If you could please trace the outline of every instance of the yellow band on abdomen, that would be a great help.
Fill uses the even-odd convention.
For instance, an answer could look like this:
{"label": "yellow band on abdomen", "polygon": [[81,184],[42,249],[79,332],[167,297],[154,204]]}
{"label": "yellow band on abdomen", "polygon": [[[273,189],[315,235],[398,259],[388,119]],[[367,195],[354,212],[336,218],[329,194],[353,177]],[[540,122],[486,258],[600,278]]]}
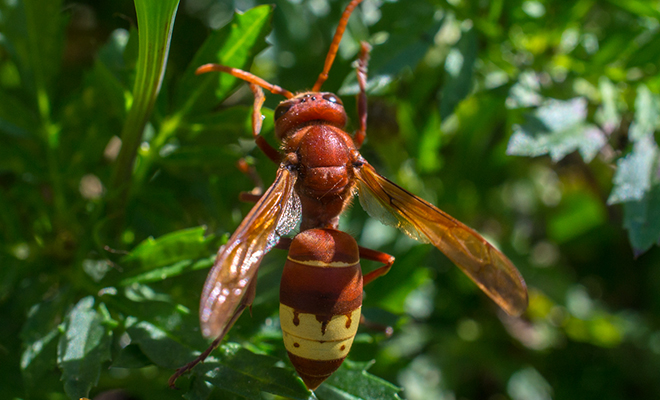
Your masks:
{"label": "yellow band on abdomen", "polygon": [[361,307],[354,310],[349,315],[336,315],[324,324],[313,314],[296,312],[293,308],[280,304],[280,319],[285,347],[288,351],[297,356],[314,360],[332,360],[346,357],[350,349],[359,324]]}

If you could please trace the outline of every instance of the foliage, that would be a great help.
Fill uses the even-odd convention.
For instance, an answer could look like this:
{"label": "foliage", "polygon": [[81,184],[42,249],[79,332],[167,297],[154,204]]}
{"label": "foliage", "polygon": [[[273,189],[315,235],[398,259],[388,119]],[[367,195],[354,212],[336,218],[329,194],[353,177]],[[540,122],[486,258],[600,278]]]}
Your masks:
{"label": "foliage", "polygon": [[[521,320],[506,317],[442,255],[368,218],[356,203],[344,216],[340,227],[357,237],[361,245],[392,253],[397,259],[391,272],[366,288],[364,312],[373,323],[395,326],[393,337],[362,327],[346,364],[315,392],[318,399],[537,398],[655,398],[660,394],[657,371],[660,366],[660,252],[660,187],[658,136],[660,94],[660,5],[659,1],[575,1],[367,0],[353,16],[324,90],[339,92],[354,121],[356,82],[352,65],[361,39],[373,44],[369,75],[369,131],[362,154],[385,175],[485,234],[514,261],[530,287],[530,307]],[[137,398],[312,398],[287,360],[278,325],[278,284],[285,255],[274,249],[260,267],[257,296],[251,312],[243,315],[211,358],[177,383],[184,391],[169,390],[166,378],[207,346],[199,331],[197,309],[201,288],[215,253],[251,207],[237,200],[252,184],[234,165],[243,156],[254,166],[265,183],[272,181],[276,167],[254,147],[250,131],[250,94],[245,85],[224,74],[194,75],[196,67],[211,61],[246,69],[289,90],[303,90],[315,82],[345,1],[277,1],[232,14],[246,2],[154,0],[117,1],[5,0],[0,2],[0,310],[1,387],[8,398],[78,398],[120,388]],[[272,110],[280,99],[267,96],[263,135],[272,145]],[[365,271],[377,267],[365,261]]]}

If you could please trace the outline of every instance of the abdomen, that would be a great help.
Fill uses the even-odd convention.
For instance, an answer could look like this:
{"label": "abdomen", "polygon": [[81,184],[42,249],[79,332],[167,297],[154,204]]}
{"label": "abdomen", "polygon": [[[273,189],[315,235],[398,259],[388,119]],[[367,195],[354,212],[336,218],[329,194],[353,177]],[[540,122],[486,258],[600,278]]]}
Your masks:
{"label": "abdomen", "polygon": [[362,277],[357,243],[349,234],[331,229],[312,229],[301,232],[293,239],[283,273],[280,289],[280,317],[284,343],[292,363],[309,389],[314,390],[341,365],[350,350],[360,319],[360,312],[362,300]]}

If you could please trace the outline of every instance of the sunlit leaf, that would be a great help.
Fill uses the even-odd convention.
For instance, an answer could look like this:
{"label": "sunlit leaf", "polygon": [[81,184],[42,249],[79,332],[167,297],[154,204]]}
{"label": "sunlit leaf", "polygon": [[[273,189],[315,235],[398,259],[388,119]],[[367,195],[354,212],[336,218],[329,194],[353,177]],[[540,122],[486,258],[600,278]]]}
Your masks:
{"label": "sunlit leaf", "polygon": [[576,98],[568,101],[550,100],[536,110],[533,114],[528,116],[527,121],[524,125],[516,127],[507,147],[507,155],[537,156],[548,154],[555,163],[574,151],[578,150],[586,162],[591,161],[606,142],[604,134],[595,126],[585,122],[587,101],[583,98]]}
{"label": "sunlit leaf", "polygon": [[192,113],[199,115],[213,108],[222,99],[226,96],[231,86],[235,83],[236,79],[227,74],[215,73],[210,73],[199,76],[195,74],[195,70],[200,66],[207,63],[218,63],[241,69],[248,69],[253,57],[266,46],[264,39],[270,29],[271,7],[265,5],[253,8],[243,13],[237,13],[232,21],[225,27],[213,33],[196,53],[178,84],[176,90],[177,95],[175,101],[176,110],[183,114]]}
{"label": "sunlit leaf", "polygon": [[316,392],[319,397],[325,399],[390,399],[395,400],[400,399],[398,394],[402,389],[390,383],[367,372],[373,362],[362,363],[345,360],[341,367],[323,384],[319,388]]}
{"label": "sunlit leaf", "polygon": [[195,260],[209,255],[209,243],[213,241],[214,237],[212,236],[205,237],[205,227],[196,227],[173,232],[163,236],[157,239],[149,238],[141,243],[125,257],[124,261],[129,262],[139,262],[142,268],[147,269],[153,269],[158,267],[171,265],[177,262],[184,261]]}
{"label": "sunlit leaf", "polygon": [[121,190],[121,194],[116,197],[111,205],[112,212],[117,212],[117,209],[121,210],[128,194],[127,182],[130,182],[133,169],[133,164],[142,135],[152,111],[164,77],[174,22],[180,0],[137,0],[135,4],[138,21],[139,37],[139,52],[136,69],[136,75],[132,93],[132,104],[125,121],[121,134],[122,145],[114,168],[112,185],[113,189]]}
{"label": "sunlit leaf", "polygon": [[599,79],[599,89],[601,97],[601,105],[597,111],[594,119],[598,122],[605,133],[611,133],[619,126],[621,119],[617,104],[619,92],[617,89],[608,78],[604,76]]}
{"label": "sunlit leaf", "polygon": [[475,30],[473,28],[462,33],[461,37],[454,47],[450,50],[445,61],[445,83],[441,91],[440,112],[441,119],[444,120],[453,113],[456,107],[470,92],[472,85],[474,64],[477,58],[477,42]]}
{"label": "sunlit leaf", "polygon": [[142,353],[153,363],[161,367],[174,370],[186,364],[194,359],[198,352],[190,347],[180,342],[166,331],[155,325],[146,321],[139,321],[128,325],[126,330],[131,340],[131,344],[138,345]]}
{"label": "sunlit leaf", "polygon": [[654,165],[657,165],[658,159],[658,148],[652,136],[647,135],[642,137],[635,142],[632,152],[626,156],[618,160],[617,165],[617,170],[613,179],[614,187],[607,201],[609,205],[623,202],[641,200],[647,192],[651,186],[651,176]]}
{"label": "sunlit leaf", "polygon": [[506,102],[507,108],[514,109],[534,106],[538,106],[542,103],[543,99],[540,93],[540,85],[539,78],[535,72],[527,71],[520,74],[518,81],[510,89]]}
{"label": "sunlit leaf", "polygon": [[646,251],[654,244],[660,244],[660,184],[655,183],[649,190],[644,193],[643,197],[634,201],[628,201],[624,203],[624,226],[628,231],[629,239],[637,255]]}
{"label": "sunlit leaf", "polygon": [[[386,31],[389,39],[383,43],[376,44],[372,50],[369,63],[368,84],[368,92],[377,93],[391,83],[402,70],[413,69],[422,61],[424,56],[433,45],[433,38],[446,21],[434,13],[433,8],[428,2],[421,0],[409,0],[405,2],[391,2],[383,3],[379,10],[383,15],[373,28],[373,32],[379,32],[382,36]],[[349,74],[338,93],[343,96],[354,95],[359,91],[355,74]]]}
{"label": "sunlit leaf", "polygon": [[110,359],[111,334],[103,324],[103,318],[94,308],[94,297],[87,297],[80,300],[67,316],[63,333],[59,341],[57,361],[62,373],[65,391],[71,398],[78,398],[88,396],[91,389],[97,384],[101,371],[101,364]]}
{"label": "sunlit leaf", "polygon": [[548,382],[536,369],[530,367],[518,371],[512,375],[507,384],[507,391],[511,398],[515,400],[537,399],[540,400],[551,400],[553,395],[552,391],[552,387]]}
{"label": "sunlit leaf", "polygon": [[21,357],[21,370],[26,383],[31,386],[36,385],[43,376],[57,365],[57,344],[60,333],[59,324],[62,317],[62,312],[65,305],[63,296],[59,295],[49,300],[34,305],[29,311],[27,320],[22,328],[21,335],[25,348]]}
{"label": "sunlit leaf", "polygon": [[262,399],[261,391],[293,399],[307,400],[312,398],[302,382],[291,368],[285,369],[276,365],[279,361],[275,358],[253,353],[232,343],[228,343],[219,349],[220,353],[216,359],[211,359],[194,369],[198,379],[226,392],[232,393],[248,399]]}
{"label": "sunlit leaf", "polygon": [[630,139],[635,142],[653,134],[658,123],[659,112],[658,109],[660,105],[654,96],[645,85],[640,85],[637,90],[637,96],[635,102],[635,116],[633,122],[630,127],[629,132]]}

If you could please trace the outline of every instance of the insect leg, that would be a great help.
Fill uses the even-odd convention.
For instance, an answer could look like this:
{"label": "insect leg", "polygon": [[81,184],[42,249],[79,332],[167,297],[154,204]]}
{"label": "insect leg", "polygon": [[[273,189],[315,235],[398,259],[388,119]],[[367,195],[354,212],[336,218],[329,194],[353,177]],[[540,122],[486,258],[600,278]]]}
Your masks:
{"label": "insect leg", "polygon": [[359,126],[354,136],[354,141],[357,148],[360,148],[366,136],[367,114],[367,98],[366,94],[367,72],[367,68],[371,46],[365,42],[361,42],[361,47],[356,70],[357,78],[360,90],[357,101]]}
{"label": "insect leg", "polygon": [[281,162],[281,154],[266,141],[260,134],[263,118],[261,111],[262,106],[265,100],[265,96],[261,87],[254,83],[251,82],[249,86],[253,93],[255,98],[253,105],[252,122],[252,130],[253,136],[258,147],[274,162],[278,164]]}
{"label": "insect leg", "polygon": [[263,194],[264,188],[263,182],[260,177],[257,173],[255,168],[246,161],[245,158],[240,158],[237,162],[236,166],[242,173],[248,176],[255,186],[251,191],[247,192],[241,192],[239,195],[239,199],[244,202],[256,202],[260,199]]}
{"label": "insect leg", "polygon": [[383,263],[384,265],[364,275],[363,280],[363,286],[369,283],[375,279],[384,275],[390,270],[393,263],[394,263],[395,257],[385,253],[370,249],[359,246],[359,252],[360,258],[362,258]]}
{"label": "insect leg", "polygon": [[268,89],[271,93],[282,95],[290,99],[295,96],[292,93],[276,85],[270,83],[248,72],[239,69],[217,64],[206,64],[199,67],[196,71],[197,75],[214,71],[227,73],[248,83],[255,97],[253,108],[252,121],[252,125],[253,135],[258,146],[270,159],[279,164],[281,157],[278,151],[268,144],[259,134],[261,130],[262,120],[261,108],[265,99],[262,88]]}
{"label": "insect leg", "polygon": [[198,364],[204,361],[209,355],[219,344],[245,309],[251,306],[256,294],[256,275],[250,283],[244,295],[235,311],[222,331],[206,350],[191,362],[176,370],[174,374],[169,378],[168,382],[169,388],[176,389],[175,383],[178,378],[194,368]]}
{"label": "insect leg", "polygon": [[322,84],[327,80],[329,71],[332,65],[338,51],[340,42],[347,25],[349,17],[357,5],[363,1],[361,0],[352,0],[347,6],[343,13],[338,25],[325,61],[323,69],[311,91],[316,92],[320,91]]}
{"label": "insect leg", "polygon": [[377,331],[384,333],[386,337],[390,337],[393,333],[393,327],[388,325],[381,324],[370,320],[365,318],[364,314],[361,314],[360,319],[360,324],[365,327],[372,330]]}

